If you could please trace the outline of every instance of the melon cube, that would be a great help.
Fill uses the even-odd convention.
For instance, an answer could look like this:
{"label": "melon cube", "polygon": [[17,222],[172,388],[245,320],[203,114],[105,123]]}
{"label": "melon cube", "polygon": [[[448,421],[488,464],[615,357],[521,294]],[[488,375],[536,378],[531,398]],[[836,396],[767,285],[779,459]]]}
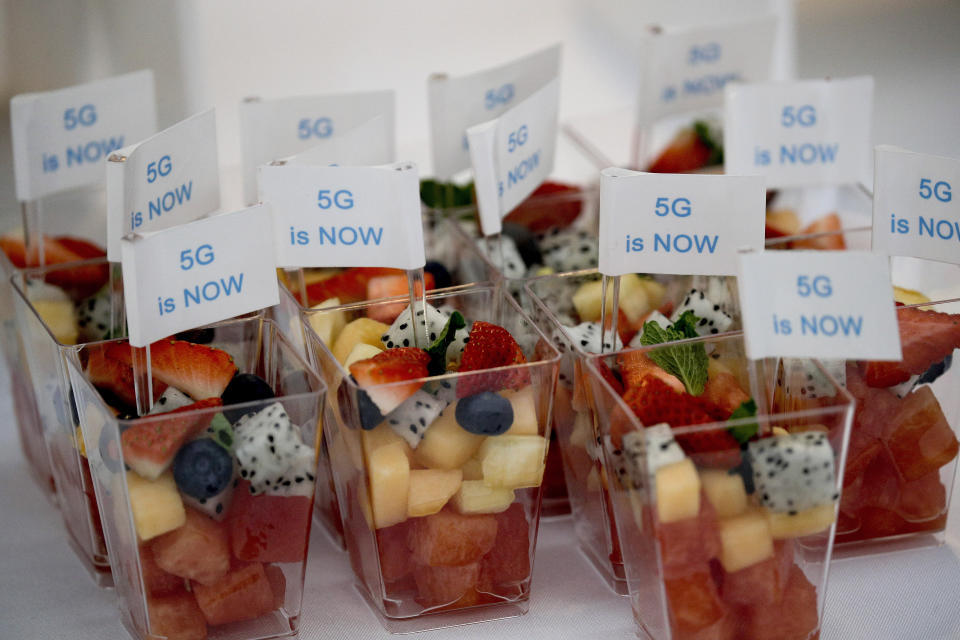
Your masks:
{"label": "melon cube", "polygon": [[409,491],[407,503],[407,517],[418,517],[431,515],[440,511],[453,495],[457,493],[460,488],[462,480],[462,470],[456,469],[447,471],[434,469],[410,470],[409,475]]}
{"label": "melon cube", "polygon": [[900,408],[892,420],[886,444],[898,470],[905,480],[915,480],[931,473],[955,458],[960,449],[960,445],[944,415],[935,395],[929,385],[924,385],[905,397]]}
{"label": "melon cube", "polygon": [[145,589],[148,596],[159,596],[170,595],[181,591],[184,587],[184,579],[169,573],[160,568],[157,564],[149,544],[139,546],[140,569]]}
{"label": "melon cube", "polygon": [[349,369],[350,365],[356,362],[374,357],[383,351],[380,347],[364,343],[357,343],[347,356],[343,364],[344,368]]}
{"label": "melon cube", "polygon": [[432,566],[418,565],[414,570],[414,577],[418,591],[417,601],[424,606],[431,607],[454,604],[458,606],[468,606],[473,603],[460,600],[476,596],[474,588],[477,583],[479,575],[479,563],[475,562],[466,565],[456,566]]}
{"label": "melon cube", "polygon": [[464,480],[452,500],[452,507],[461,514],[475,514],[498,513],[507,510],[516,498],[513,489],[504,489],[488,487],[482,480]]}
{"label": "melon cube", "polygon": [[505,511],[496,515],[497,533],[492,547],[481,561],[481,572],[489,585],[516,585],[529,579],[531,571],[530,554],[530,527],[522,504],[515,503]]}
{"label": "melon cube", "polygon": [[719,470],[706,470],[700,473],[701,483],[707,498],[715,510],[718,517],[731,517],[746,511],[748,499],[742,477],[738,474]]}
{"label": "melon cube", "polygon": [[305,559],[312,504],[312,500],[304,496],[251,495],[247,481],[241,481],[236,489],[228,518],[232,551],[236,558],[243,561],[270,562],[299,562]]}
{"label": "melon cube", "polygon": [[430,426],[414,453],[414,459],[424,467],[448,470],[459,468],[477,452],[484,440],[484,436],[473,434],[460,427],[455,418],[456,401],[447,407]]}
{"label": "melon cube", "polygon": [[399,581],[409,575],[413,568],[412,558],[407,543],[410,521],[406,521],[389,527],[380,529],[376,531],[377,546],[380,563],[380,570],[384,581],[390,583]]}
{"label": "melon cube", "polygon": [[[311,327],[326,346],[331,347],[341,331],[346,324],[346,313],[343,311],[310,314],[309,321]],[[334,297],[324,300],[311,308],[315,310],[332,308],[340,306],[341,302],[339,298]]]}
{"label": "melon cube", "polygon": [[403,444],[405,454],[410,461],[413,462],[413,450],[404,438],[399,435],[385,423],[383,423],[370,430],[360,430],[360,438],[363,451],[363,459],[366,464],[366,468],[370,469],[370,455],[380,447],[398,442]]}
{"label": "melon cube", "polygon": [[145,541],[182,526],[186,520],[186,512],[172,473],[168,471],[154,480],[149,480],[129,470],[126,475],[127,486],[135,528],[140,540]]}
{"label": "melon cube", "polygon": [[269,580],[261,563],[252,563],[233,570],[211,585],[196,584],[193,588],[197,603],[208,624],[217,625],[257,618],[275,609],[275,598]]}
{"label": "melon cube", "polygon": [[[633,273],[622,276],[620,282],[619,303],[621,308],[631,323],[636,322],[652,308],[649,301],[649,296],[641,278]],[[581,322],[599,321],[601,317],[601,311],[602,281],[598,280],[583,283],[572,296],[573,303]],[[605,305],[608,313],[612,313],[613,306],[613,289],[611,285],[607,290]]]}
{"label": "melon cube", "polygon": [[504,435],[539,435],[539,424],[537,419],[535,390],[533,386],[527,386],[517,391],[509,390],[500,391],[501,395],[510,401],[513,412],[513,423]]}
{"label": "melon cube", "polygon": [[758,510],[752,510],[743,514],[729,518],[721,519],[719,525],[721,544],[720,563],[727,572],[735,572],[767,559],[773,555],[773,541],[767,520],[763,512]]}
{"label": "melon cube", "polygon": [[776,606],[762,603],[744,607],[741,611],[746,623],[744,635],[752,640],[807,640],[819,627],[816,590],[799,567],[794,565],[790,571],[782,598]]}
{"label": "melon cube", "polygon": [[225,575],[230,568],[230,546],[227,532],[224,526],[194,509],[186,509],[186,523],[177,529],[157,537],[151,543],[152,552],[158,566],[166,572],[204,584],[212,584]]}
{"label": "melon cube", "polygon": [[694,518],[686,518],[672,522],[658,524],[656,532],[660,547],[662,565],[665,576],[680,575],[687,573],[693,568],[706,566],[711,559],[719,556],[721,548],[717,515],[709,501],[701,498],[699,514]]}
{"label": "melon cube", "polygon": [[375,449],[368,457],[368,478],[373,520],[376,528],[388,527],[407,519],[408,500],[410,481],[410,466],[403,443],[395,442]]}
{"label": "melon cube", "polygon": [[497,521],[492,515],[461,515],[446,509],[436,514],[413,520],[408,533],[407,546],[411,549],[413,557],[419,564],[434,566],[448,566],[463,565],[478,562],[491,548],[495,540],[497,529]]}
{"label": "melon cube", "polygon": [[464,481],[471,480],[482,480],[483,475],[481,462],[477,458],[472,458],[464,463],[461,469],[462,475]]}
{"label": "melon cube", "polygon": [[705,565],[701,570],[679,577],[664,580],[665,591],[675,632],[674,637],[682,638],[693,637],[721,637],[710,633],[715,628],[725,628],[730,610],[721,598],[708,566]]}
{"label": "melon cube", "polygon": [[492,488],[513,489],[540,486],[545,468],[545,458],[547,441],[541,436],[524,435],[520,436],[501,435],[486,438],[476,456],[481,460],[484,482]]}
{"label": "melon cube", "polygon": [[207,636],[207,622],[193,595],[184,591],[173,595],[148,598],[147,603],[151,636],[160,637],[170,640],[204,640]]}
{"label": "melon cube", "polygon": [[780,602],[784,593],[790,573],[794,565],[794,544],[792,540],[774,542],[774,556],[735,572],[724,574],[722,584],[722,594],[725,601],[734,605],[771,604]]}
{"label": "melon cube", "polygon": [[689,518],[695,518],[700,511],[701,491],[701,485],[700,478],[691,459],[686,459],[660,467],[655,473],[655,485],[658,517],[661,523],[668,523]]}
{"label": "melon cube", "polygon": [[76,345],[79,335],[79,330],[76,319],[76,313],[73,302],[69,299],[61,300],[42,300],[38,299],[31,301],[34,309],[57,341],[65,345]]}
{"label": "melon cube", "polygon": [[772,538],[776,540],[800,537],[814,534],[826,530],[835,521],[836,505],[829,503],[792,513],[765,511]]}

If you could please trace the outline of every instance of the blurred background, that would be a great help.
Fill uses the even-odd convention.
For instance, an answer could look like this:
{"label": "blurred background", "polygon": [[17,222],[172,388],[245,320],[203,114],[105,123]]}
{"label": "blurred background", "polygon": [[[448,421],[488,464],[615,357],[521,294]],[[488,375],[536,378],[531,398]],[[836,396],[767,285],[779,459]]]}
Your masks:
{"label": "blurred background", "polygon": [[960,2],[940,0],[683,0],[664,2],[657,0],[487,0],[471,3],[444,0],[352,1],[285,0],[280,2],[247,0],[0,0],[0,229],[15,223],[8,107],[14,94],[62,87],[141,68],[153,68],[157,84],[159,124],[162,128],[203,109],[216,106],[221,162],[226,167],[239,164],[237,103],[246,96],[280,97],[291,95],[389,88],[396,90],[398,157],[421,163],[423,174],[429,174],[426,79],[431,72],[464,73],[496,64],[558,41],[564,44],[560,121],[595,118],[630,109],[637,88],[637,36],[647,24],[699,24],[772,10],[784,16],[784,45],[776,62],[779,75],[806,78],[871,74],[876,77],[875,142],[901,145],[918,151],[957,156],[960,145]]}

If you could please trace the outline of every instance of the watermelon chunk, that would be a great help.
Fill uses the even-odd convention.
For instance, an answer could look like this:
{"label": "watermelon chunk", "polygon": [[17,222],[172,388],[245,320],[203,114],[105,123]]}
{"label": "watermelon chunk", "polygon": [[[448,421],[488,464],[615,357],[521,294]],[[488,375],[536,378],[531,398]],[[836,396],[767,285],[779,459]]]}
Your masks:
{"label": "watermelon chunk", "polygon": [[725,601],[734,606],[778,603],[782,600],[794,562],[794,545],[792,539],[774,541],[774,555],[763,561],[732,573],[725,573],[722,584],[722,594]]}
{"label": "watermelon chunk", "polygon": [[682,577],[668,578],[663,580],[674,632],[674,638],[721,639],[733,638],[732,617],[730,609],[722,600],[708,565],[703,565],[698,571],[690,573]]}
{"label": "watermelon chunk", "polygon": [[286,579],[283,571],[280,567],[272,565],[264,565],[264,570],[274,596],[274,609],[278,609],[283,607],[285,603],[286,587]]}
{"label": "watermelon chunk", "polygon": [[121,445],[123,452],[124,462],[133,470],[143,477],[153,480],[159,477],[171,464],[177,452],[183,444],[208,426],[215,414],[211,412],[196,415],[192,412],[222,405],[220,398],[209,398],[158,416],[137,421],[121,435]]}
{"label": "watermelon chunk", "polygon": [[276,609],[275,597],[263,565],[259,563],[253,563],[236,569],[228,573],[219,580],[210,585],[196,584],[193,588],[197,603],[208,624],[217,625],[257,618]]}
{"label": "watermelon chunk", "polygon": [[430,566],[418,565],[414,570],[414,577],[417,588],[417,601],[426,607],[433,607],[445,605],[454,605],[449,608],[458,608],[475,604],[477,600],[477,594],[475,589],[479,576],[480,564],[475,562],[460,566]]}
{"label": "watermelon chunk", "polygon": [[497,529],[496,536],[491,549],[481,560],[481,571],[492,586],[503,585],[516,585],[529,579],[531,571],[530,554],[530,528],[522,505],[515,502],[505,511],[496,515]]}
{"label": "watermelon chunk", "polygon": [[435,514],[414,520],[409,530],[407,543],[417,563],[430,566],[456,566],[477,563],[492,547],[496,538],[498,525],[497,519],[490,515],[463,515],[445,509]]}
{"label": "watermelon chunk", "polygon": [[409,575],[413,568],[412,558],[407,545],[407,539],[409,527],[409,520],[389,527],[376,530],[377,544],[380,561],[380,568],[384,581],[389,583],[401,580]]}
{"label": "watermelon chunk", "polygon": [[179,528],[155,538],[151,543],[152,552],[157,565],[168,573],[208,585],[218,581],[230,570],[230,548],[226,529],[219,523],[192,508],[186,508],[186,523]]}
{"label": "watermelon chunk", "polygon": [[868,385],[876,387],[889,387],[904,382],[912,375],[922,374],[933,365],[942,361],[956,349],[960,347],[960,314],[950,314],[910,307],[899,307],[897,311],[903,356],[903,360],[899,362],[866,362],[864,376]]}
{"label": "watermelon chunk", "polygon": [[893,417],[888,428],[890,433],[886,440],[887,447],[899,472],[905,480],[916,480],[935,471],[955,458],[960,448],[960,444],[946,419],[936,398],[929,385],[923,385],[905,397],[898,412]]}
{"label": "watermelon chunk", "polygon": [[149,544],[144,544],[139,547],[140,566],[144,585],[147,595],[154,596],[170,595],[183,590],[185,582],[182,578],[164,571],[156,562]]}
{"label": "watermelon chunk", "polygon": [[228,517],[231,547],[235,556],[242,561],[271,562],[302,562],[306,555],[312,506],[310,498],[303,496],[280,496],[265,494],[251,495],[247,481],[241,481],[236,489]]}
{"label": "watermelon chunk", "polygon": [[207,636],[207,623],[193,595],[182,590],[178,594],[148,598],[147,603],[151,635],[169,640],[204,640]]}
{"label": "watermelon chunk", "polygon": [[[306,291],[309,307],[331,298],[337,298],[344,304],[362,301],[367,291],[367,284],[371,278],[384,275],[403,275],[402,271],[397,269],[380,267],[352,267],[332,276],[307,285]],[[295,295],[299,300],[299,291]]]}
{"label": "watermelon chunk", "polygon": [[946,488],[941,480],[939,470],[915,480],[906,482],[900,487],[899,498],[896,510],[906,521],[924,521],[932,519],[945,513],[947,508],[946,499]]}
{"label": "watermelon chunk", "polygon": [[714,509],[706,495],[701,492],[700,503],[700,510],[696,518],[688,518],[668,523],[657,523],[657,537],[660,547],[662,565],[665,577],[681,576],[698,571],[712,559],[719,556],[721,548],[718,520]]}
{"label": "watermelon chunk", "polygon": [[794,565],[790,571],[782,600],[777,604],[755,604],[741,609],[746,622],[743,637],[752,640],[807,640],[819,627],[816,590],[799,567]]}

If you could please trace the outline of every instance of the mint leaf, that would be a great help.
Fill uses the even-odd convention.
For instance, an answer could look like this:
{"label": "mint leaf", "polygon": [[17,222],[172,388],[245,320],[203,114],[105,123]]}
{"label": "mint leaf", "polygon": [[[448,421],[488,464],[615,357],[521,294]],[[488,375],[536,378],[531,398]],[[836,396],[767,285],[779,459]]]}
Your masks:
{"label": "mint leaf", "polygon": [[[755,422],[749,423],[731,427],[728,430],[735,439],[741,444],[748,442],[758,431],[758,424]],[[730,416],[729,421],[753,417],[757,415],[757,406],[753,398],[742,403]]]}
{"label": "mint leaf", "polygon": [[466,326],[465,317],[458,311],[453,311],[444,328],[436,339],[427,350],[430,360],[428,364],[428,373],[432,376],[446,374],[446,353],[449,345],[454,339],[456,332]]}
{"label": "mint leaf", "polygon": [[696,120],[693,126],[698,139],[711,151],[706,166],[710,166],[724,163],[723,148],[720,132],[714,130],[708,122],[701,120]]}
{"label": "mint leaf", "polygon": [[[708,358],[703,343],[664,347],[650,351],[649,356],[657,365],[682,381],[688,393],[695,396],[702,394],[708,377]],[[653,345],[676,341],[698,336],[695,327],[698,319],[692,311],[687,311],[670,326],[662,329],[657,321],[650,321],[644,324],[641,340],[641,345]]]}

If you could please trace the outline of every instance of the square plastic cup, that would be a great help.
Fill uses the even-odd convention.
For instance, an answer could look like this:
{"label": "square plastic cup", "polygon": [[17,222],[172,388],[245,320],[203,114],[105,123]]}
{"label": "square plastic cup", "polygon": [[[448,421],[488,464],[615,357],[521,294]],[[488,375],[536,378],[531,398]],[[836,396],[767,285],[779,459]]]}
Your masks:
{"label": "square plastic cup", "polygon": [[782,383],[776,360],[747,361],[740,334],[675,342],[666,349],[703,347],[710,352],[711,365],[731,378],[710,378],[719,387],[706,392],[714,406],[751,395],[758,405],[757,416],[715,422],[706,412],[703,424],[677,427],[643,424],[634,412],[637,408],[652,421],[658,409],[699,412],[702,396],[682,406],[664,404],[673,392],[645,395],[664,381],[662,370],[654,366],[639,380],[624,381],[628,389],[621,397],[620,374],[637,369],[620,367],[643,355],[655,359],[658,347],[592,357],[586,362],[600,438],[597,443],[608,471],[599,481],[607,483],[618,534],[638,637],[657,639],[698,638],[776,640],[817,638],[823,610],[853,405],[851,398],[816,360],[793,361],[820,379],[819,397],[812,401]]}
{"label": "square plastic cup", "polygon": [[[93,361],[111,357],[112,349],[127,347],[121,340],[82,345],[65,351],[70,380],[75,393],[89,467],[101,513],[122,621],[132,638],[197,638],[262,639],[296,635],[298,631],[312,511],[318,428],[326,391],[321,377],[311,369],[271,321],[253,317],[210,325],[206,330],[213,346],[229,353],[240,373],[254,373],[270,385],[276,397],[221,406],[216,403],[140,418],[120,417],[90,381],[88,368]],[[169,437],[171,462],[144,453],[137,441],[163,444]]]}
{"label": "square plastic cup", "polygon": [[[622,558],[607,487],[600,479],[607,474],[596,444],[594,407],[589,403],[589,384],[584,372],[585,360],[599,351],[599,333],[584,340],[583,322],[592,322],[598,329],[601,309],[602,283],[596,270],[528,279],[524,289],[523,305],[534,320],[552,338],[562,355],[554,404],[551,454],[561,466],[577,541],[581,549],[610,588],[619,595],[627,595],[627,588]],[[684,302],[693,289],[710,291],[733,321],[724,331],[738,329],[739,319],[735,278],[726,278],[664,275],[658,276],[630,276],[622,277],[619,301],[618,348],[634,342],[637,331],[654,310],[660,309],[667,316]],[[608,284],[608,313],[612,314],[612,284]],[[604,340],[612,349],[612,337],[609,333]],[[725,294],[722,300],[717,295],[721,290]]]}
{"label": "square plastic cup", "polygon": [[[438,308],[459,310],[468,322],[484,321],[502,326],[514,337],[525,353],[527,363],[361,388],[329,348],[312,330],[307,334],[318,365],[327,380],[331,419],[324,424],[344,526],[346,543],[358,590],[389,632],[412,632],[521,615],[528,610],[533,559],[559,354],[509,294],[491,286],[475,286],[428,295],[427,302]],[[370,398],[410,393],[412,385],[434,396],[443,410],[432,414],[415,449],[389,422],[415,406],[402,404],[379,423],[369,412]],[[485,417],[469,431],[457,422],[458,406],[469,406],[460,393],[499,405],[508,399],[512,417],[506,432],[497,418]],[[341,335],[352,332],[351,323],[362,324],[376,307],[395,302],[374,302],[337,309],[304,312],[313,327],[321,315],[346,326]]]}

